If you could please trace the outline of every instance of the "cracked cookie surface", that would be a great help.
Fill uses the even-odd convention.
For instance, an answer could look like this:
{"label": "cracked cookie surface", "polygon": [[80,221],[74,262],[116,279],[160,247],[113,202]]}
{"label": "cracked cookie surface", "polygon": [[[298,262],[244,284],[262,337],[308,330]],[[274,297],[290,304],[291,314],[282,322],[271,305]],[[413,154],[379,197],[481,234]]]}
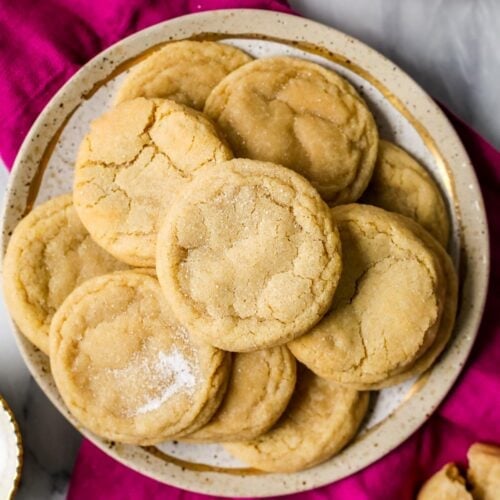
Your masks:
{"label": "cracked cookie surface", "polygon": [[281,346],[249,353],[238,353],[233,355],[233,362],[227,390],[223,401],[214,416],[207,425],[192,434],[184,437],[188,440],[205,442],[216,441],[237,441],[253,439],[269,430],[282,414],[291,398],[296,383],[296,361],[286,347]]}
{"label": "cracked cookie surface", "polygon": [[292,472],[305,469],[328,459],[343,448],[355,434],[368,408],[369,394],[343,387],[333,382],[319,377],[303,367],[299,367],[297,378],[297,386],[289,405],[282,417],[269,432],[253,440],[242,442],[228,443],[223,446],[237,458],[256,468],[271,472]]}
{"label": "cracked cookie surface", "polygon": [[210,92],[225,76],[241,66],[251,61],[251,57],[239,49],[231,46],[214,42],[181,41],[168,44],[156,51],[143,61],[134,66],[118,91],[116,103],[138,97],[159,98],[167,98],[201,111]]}
{"label": "cracked cookie surface", "polygon": [[23,334],[44,353],[49,354],[49,326],[55,311],[74,288],[90,278],[117,270],[125,269],[129,267],[114,258],[95,243],[79,219],[74,208],[71,193],[54,198],[36,207],[17,225],[9,242],[4,261],[3,270],[4,297],[14,320]]}
{"label": "cracked cookie surface", "polygon": [[444,302],[441,317],[435,339],[425,352],[420,356],[408,367],[401,372],[391,376],[383,381],[377,383],[353,384],[355,388],[362,390],[376,390],[399,384],[413,377],[420,375],[430,368],[438,357],[444,350],[452,335],[456,317],[458,298],[458,277],[453,262],[440,243],[418,223],[407,217],[397,214],[393,214],[416,235],[437,258],[443,273],[443,286]]}
{"label": "cracked cookie surface", "polygon": [[166,217],[158,237],[157,254],[157,275],[173,311],[189,331],[215,346],[229,351],[246,352],[282,344],[306,332],[329,307],[341,271],[340,240],[327,206],[314,189],[303,177],[281,166],[247,159],[236,159],[201,170],[193,180],[179,195]]}
{"label": "cracked cookie surface", "polygon": [[207,164],[232,158],[232,154],[219,137],[214,125],[200,113],[172,101],[155,99],[139,98],[122,103],[92,122],[90,132],[84,139],[80,148],[75,170],[74,191],[74,203],[80,218],[96,242],[120,260],[136,266],[155,267],[155,246],[159,223],[177,192],[191,180],[192,176],[198,169]]}
{"label": "cracked cookie surface", "polygon": [[437,334],[443,309],[445,289],[443,272],[438,259],[430,249],[409,229],[400,216],[372,206],[352,204],[332,208],[333,218],[338,224],[343,250],[343,271],[333,301],[333,306],[321,321],[307,334],[289,344],[292,353],[318,375],[360,388],[368,384],[378,384],[411,366],[432,344]]}
{"label": "cracked cookie surface", "polygon": [[294,170],[306,177],[327,201],[336,204],[352,202],[359,198],[369,182],[376,158],[378,143],[378,134],[375,122],[365,103],[353,87],[341,76],[312,62],[290,57],[275,57],[256,60],[240,68],[229,75],[212,91],[205,104],[205,113],[216,121],[225,135],[236,156],[274,162]]}
{"label": "cracked cookie surface", "polygon": [[67,406],[80,423],[93,432],[107,439],[136,444],[154,444],[183,431],[192,431],[208,422],[222,400],[230,370],[230,358],[228,354],[194,339],[176,322],[170,309],[164,299],[156,278],[143,272],[131,270],[113,273],[89,280],[70,294],[54,316],[50,332],[50,352],[51,370],[58,389]]}
{"label": "cracked cookie surface", "polygon": [[411,218],[418,222],[427,230],[446,248],[450,230],[450,225],[445,204],[438,187],[424,167],[405,151],[389,141],[380,140],[377,159],[371,180],[363,196],[362,201]]}

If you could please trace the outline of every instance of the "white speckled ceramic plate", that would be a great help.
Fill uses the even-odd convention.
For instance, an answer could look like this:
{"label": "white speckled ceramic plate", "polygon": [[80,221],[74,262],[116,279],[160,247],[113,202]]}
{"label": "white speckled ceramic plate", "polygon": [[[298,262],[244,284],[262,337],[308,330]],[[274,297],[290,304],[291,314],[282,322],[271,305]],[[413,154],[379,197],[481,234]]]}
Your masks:
{"label": "white speckled ceramic plate", "polygon": [[[211,39],[240,47],[256,57],[285,54],[309,59],[334,69],[350,80],[364,96],[376,117],[381,135],[401,145],[423,163],[438,182],[447,201],[453,225],[453,235],[449,250],[460,269],[461,291],[458,320],[450,346],[431,370],[419,379],[379,392],[374,399],[373,407],[358,437],[344,451],[325,463],[303,472],[291,474],[265,474],[248,468],[234,460],[217,445],[191,445],[168,442],[156,447],[128,446],[107,442],[82,429],[82,433],[108,454],[136,470],[163,482],[190,490],[222,496],[261,496],[285,494],[314,488],[350,475],[380,458],[402,442],[422,424],[445,396],[462,368],[473,343],[481,317],[486,294],[489,259],[486,219],[480,192],[471,164],[456,134],[441,111],[423,90],[394,64],[357,40],[325,26],[295,16],[255,10],[229,10],[196,14],[175,19],[143,31],[118,43],[89,62],[58,93],[41,114],[28,135],[18,155],[10,181],[3,222],[3,250],[20,218],[34,205],[71,189],[75,153],[91,119],[102,113],[110,104],[117,87],[131,66],[160,44],[184,38]],[[78,427],[59,397],[50,374],[48,359],[13,328],[26,363],[42,389],[63,414]]]}

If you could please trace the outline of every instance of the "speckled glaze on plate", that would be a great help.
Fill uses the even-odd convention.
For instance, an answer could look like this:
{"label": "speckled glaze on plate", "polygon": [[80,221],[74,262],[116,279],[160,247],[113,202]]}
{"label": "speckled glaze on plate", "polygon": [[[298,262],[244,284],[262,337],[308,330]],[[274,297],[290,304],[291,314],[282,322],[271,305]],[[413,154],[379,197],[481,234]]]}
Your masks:
{"label": "speckled glaze on plate", "polygon": [[162,23],[121,41],[86,64],[55,96],[37,119],[18,154],[10,180],[3,219],[3,253],[13,229],[24,214],[37,204],[71,189],[75,153],[90,121],[110,106],[116,89],[130,68],[159,45],[181,39],[217,40],[240,47],[256,57],[286,54],[309,59],[334,69],[346,77],[363,94],[376,118],[381,136],[399,144],[421,161],[437,181],[446,199],[453,227],[449,249],[460,272],[461,293],[458,316],[452,342],[433,368],[418,379],[379,392],[373,398],[371,410],[358,437],[342,452],[327,462],[302,472],[290,474],[266,474],[246,467],[226,454],[219,445],[201,445],[167,442],[155,447],[139,447],[107,442],[81,428],[68,412],[55,388],[46,357],[32,345],[13,327],[20,349],[28,367],[42,389],[61,412],[91,441],[111,456],[132,468],[157,480],[189,490],[221,496],[262,496],[286,494],[314,488],[348,476],[380,458],[402,442],[425,421],[447,393],[463,366],[472,346],[484,307],[489,269],[489,252],[486,219],[478,183],[467,155],[455,132],[441,111],[426,93],[393,63],[357,40],[323,25],[290,15],[256,10],[224,10],[185,16]]}

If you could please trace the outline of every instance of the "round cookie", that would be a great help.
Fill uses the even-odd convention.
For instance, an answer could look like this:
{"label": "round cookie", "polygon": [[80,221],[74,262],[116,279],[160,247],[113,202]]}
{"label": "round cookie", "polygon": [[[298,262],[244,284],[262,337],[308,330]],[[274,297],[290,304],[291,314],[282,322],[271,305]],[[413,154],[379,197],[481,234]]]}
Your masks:
{"label": "round cookie", "polygon": [[49,354],[49,327],[54,313],[70,292],[81,283],[90,278],[129,267],[107,253],[96,244],[80,221],[73,206],[71,194],[66,194],[48,201],[34,208],[16,227],[9,242],[4,260],[3,275],[4,297],[10,313],[22,333],[43,352]]}
{"label": "round cookie", "polygon": [[225,76],[241,66],[251,61],[251,57],[235,47],[213,42],[186,41],[167,43],[133,68],[119,89],[116,101],[118,103],[138,97],[159,98],[167,98],[201,111],[210,92]]}
{"label": "round cookie", "polygon": [[282,414],[288,403],[294,390],[296,379],[296,361],[286,347],[282,346],[270,349],[247,353],[240,353],[234,354],[231,374],[224,399],[216,413],[209,423],[194,433],[184,437],[187,441],[205,442],[213,442],[249,440],[255,438],[269,430]]}
{"label": "round cookie", "polygon": [[306,177],[316,188],[325,199],[333,204],[349,203],[359,198],[369,182],[377,155],[378,135],[376,124],[364,101],[350,84],[336,73],[312,62],[290,57],[274,57],[256,60],[236,70],[221,81],[208,97],[205,107],[205,113],[216,121],[225,135],[236,156],[274,162],[294,170]]}
{"label": "round cookie", "polygon": [[328,459],[344,447],[354,436],[368,408],[369,394],[343,387],[331,381],[318,377],[308,370],[301,367],[298,373],[296,390],[285,413],[275,426],[267,433],[253,440],[224,444],[225,448],[234,456],[253,467],[270,472],[292,472],[305,469]]}
{"label": "round cookie", "polygon": [[215,128],[202,114],[172,101],[138,98],[123,103],[92,122],[90,132],[84,139],[80,148],[75,170],[74,193],[75,206],[82,221],[96,242],[120,260],[135,266],[154,267],[156,238],[160,222],[178,191],[191,180],[192,175],[201,167],[210,163],[230,159],[233,155],[221,141]]}
{"label": "round cookie", "polygon": [[445,204],[438,187],[425,168],[405,151],[394,144],[381,140],[379,144],[378,155],[371,181],[363,196],[363,202],[383,208],[389,211],[396,212],[414,219],[433,235],[443,246],[447,246],[450,228],[448,216]]}
{"label": "round cookie", "polygon": [[332,308],[318,324],[307,334],[289,344],[292,353],[318,375],[358,388],[373,384],[380,384],[390,377],[407,369],[429,348],[436,337],[442,314],[445,290],[443,272],[437,257],[407,226],[403,217],[372,206],[351,204],[334,208],[331,213],[338,225],[343,249],[343,271],[334,299]]}
{"label": "round cookie", "polygon": [[448,463],[424,483],[416,498],[418,500],[473,500],[473,496],[467,491],[466,482],[459,470],[453,463]]}
{"label": "round cookie", "polygon": [[145,272],[123,271],[98,277],[87,281],[68,296],[53,318],[50,333],[50,354],[51,370],[60,394],[71,412],[81,424],[96,434],[114,441],[144,445],[156,443],[184,431],[193,431],[207,422],[215,412],[223,397],[230,370],[230,355],[192,338],[175,320],[163,296],[157,280]]}
{"label": "round cookie", "polygon": [[191,333],[224,350],[240,352],[253,351],[282,344],[306,332],[329,308],[341,270],[340,241],[328,208],[311,185],[298,174],[278,165],[245,159],[236,159],[203,169],[179,195],[166,217],[158,236],[157,253],[157,274],[173,312]]}
{"label": "round cookie", "polygon": [[412,364],[404,370],[378,383],[370,384],[353,383],[351,387],[361,390],[377,390],[399,384],[409,379],[420,375],[430,368],[449,342],[455,324],[458,296],[458,277],[450,257],[439,242],[434,238],[421,226],[413,220],[394,213],[435,255],[438,259],[444,275],[443,285],[445,296],[442,314],[435,340],[425,352]]}

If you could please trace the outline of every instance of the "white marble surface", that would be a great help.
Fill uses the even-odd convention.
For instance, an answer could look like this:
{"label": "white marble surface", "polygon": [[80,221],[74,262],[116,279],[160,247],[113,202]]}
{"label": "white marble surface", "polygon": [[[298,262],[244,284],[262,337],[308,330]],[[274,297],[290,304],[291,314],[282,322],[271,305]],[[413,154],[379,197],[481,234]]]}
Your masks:
{"label": "white marble surface", "polygon": [[500,0],[290,0],[289,2],[297,11],[310,18],[331,26],[355,37],[371,46],[395,62],[421,85],[424,89],[477,130],[499,149],[500,147],[500,121],[497,116],[500,109],[500,88],[498,83],[500,76]]}
{"label": "white marble surface", "polygon": [[[500,122],[497,118],[500,107],[500,95],[497,82],[500,76],[500,1],[493,0],[348,0],[291,0],[292,6],[301,13],[359,38],[394,60],[434,96],[471,124],[494,144],[500,148]],[[18,499],[59,499],[65,497],[67,485],[80,439],[78,435],[55,410],[30,377],[19,354],[7,320],[4,301],[0,299],[0,390],[13,409],[20,424],[25,446],[25,466]],[[5,170],[0,164],[0,194],[3,199],[7,178]]]}

